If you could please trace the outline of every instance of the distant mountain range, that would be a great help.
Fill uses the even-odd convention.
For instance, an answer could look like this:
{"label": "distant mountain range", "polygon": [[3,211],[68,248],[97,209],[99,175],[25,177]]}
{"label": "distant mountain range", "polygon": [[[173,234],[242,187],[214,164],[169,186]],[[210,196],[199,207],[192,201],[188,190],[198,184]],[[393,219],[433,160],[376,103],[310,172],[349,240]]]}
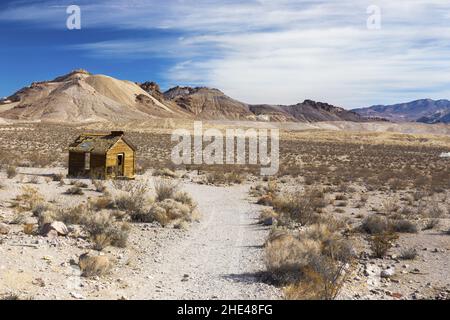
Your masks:
{"label": "distant mountain range", "polygon": [[9,97],[0,100],[0,118],[7,119],[29,121],[73,122],[120,121],[146,120],[161,118],[175,118],[217,120],[231,120],[295,122],[345,121],[358,122],[381,121],[416,121],[428,123],[450,122],[450,102],[446,100],[435,101],[431,100],[421,100],[411,103],[392,106],[376,106],[351,111],[325,103],[309,100],[293,105],[252,105],[233,99],[217,89],[202,87],[174,87],[163,93],[156,82],[138,83],[116,79],[105,75],[95,75],[80,69],[48,81],[34,82],[29,86],[21,89]]}
{"label": "distant mountain range", "polygon": [[378,105],[366,108],[357,109],[351,110],[365,117],[373,117],[384,118],[396,122],[417,122],[430,124],[441,123],[450,123],[450,100],[439,100],[423,99],[405,103],[390,105]]}

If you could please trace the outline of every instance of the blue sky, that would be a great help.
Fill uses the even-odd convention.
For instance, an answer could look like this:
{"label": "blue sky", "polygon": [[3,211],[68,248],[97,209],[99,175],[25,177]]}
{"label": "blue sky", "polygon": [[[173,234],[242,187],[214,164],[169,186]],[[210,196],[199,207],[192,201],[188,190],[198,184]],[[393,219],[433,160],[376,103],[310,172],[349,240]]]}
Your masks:
{"label": "blue sky", "polygon": [[[175,85],[204,85],[218,88],[234,98],[250,103],[293,104],[309,98],[349,108],[378,104],[388,104],[424,98],[442,99],[450,97],[450,2],[446,0],[250,0],[246,1],[228,0],[153,0],[45,1],[22,0],[0,2],[0,96],[7,96],[33,81],[48,80],[77,68],[134,81],[156,80],[164,90]],[[66,8],[73,3],[81,8],[81,30],[67,30],[66,25]],[[375,4],[381,11],[381,29],[367,29],[368,8]]]}

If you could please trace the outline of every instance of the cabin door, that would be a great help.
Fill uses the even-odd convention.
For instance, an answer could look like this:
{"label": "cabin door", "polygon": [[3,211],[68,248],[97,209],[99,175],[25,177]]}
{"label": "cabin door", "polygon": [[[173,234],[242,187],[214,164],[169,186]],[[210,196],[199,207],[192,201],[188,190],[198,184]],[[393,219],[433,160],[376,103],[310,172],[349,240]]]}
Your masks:
{"label": "cabin door", "polygon": [[117,170],[116,170],[118,178],[119,177],[123,177],[124,175],[124,161],[125,155],[123,154],[118,154],[117,157]]}

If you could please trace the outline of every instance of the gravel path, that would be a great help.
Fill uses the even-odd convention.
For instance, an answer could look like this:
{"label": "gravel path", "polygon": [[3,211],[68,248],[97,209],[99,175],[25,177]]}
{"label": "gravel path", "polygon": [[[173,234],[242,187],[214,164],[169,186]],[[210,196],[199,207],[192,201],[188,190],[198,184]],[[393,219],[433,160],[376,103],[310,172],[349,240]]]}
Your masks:
{"label": "gravel path", "polygon": [[186,184],[183,189],[191,194],[198,203],[202,216],[201,222],[193,225],[185,235],[168,242],[162,242],[162,246],[155,257],[149,252],[143,257],[142,264],[146,267],[132,279],[126,279],[130,286],[126,296],[133,299],[277,299],[281,297],[279,290],[258,280],[256,274],[264,269],[262,246],[270,230],[255,224],[257,214],[259,206],[250,203],[246,199],[248,187],[240,186],[223,188],[191,184]]}

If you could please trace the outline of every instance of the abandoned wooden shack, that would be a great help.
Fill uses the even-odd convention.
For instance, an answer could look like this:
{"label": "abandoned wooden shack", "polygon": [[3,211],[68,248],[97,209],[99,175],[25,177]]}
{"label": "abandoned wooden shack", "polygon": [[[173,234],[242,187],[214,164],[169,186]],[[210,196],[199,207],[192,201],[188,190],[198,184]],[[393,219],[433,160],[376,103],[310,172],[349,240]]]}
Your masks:
{"label": "abandoned wooden shack", "polygon": [[88,133],[80,135],[69,147],[69,162],[68,166],[69,170],[68,174],[72,177],[86,177],[102,179],[133,179],[135,175],[136,148],[124,136],[124,131],[112,131],[111,133],[105,134],[94,134]]}

